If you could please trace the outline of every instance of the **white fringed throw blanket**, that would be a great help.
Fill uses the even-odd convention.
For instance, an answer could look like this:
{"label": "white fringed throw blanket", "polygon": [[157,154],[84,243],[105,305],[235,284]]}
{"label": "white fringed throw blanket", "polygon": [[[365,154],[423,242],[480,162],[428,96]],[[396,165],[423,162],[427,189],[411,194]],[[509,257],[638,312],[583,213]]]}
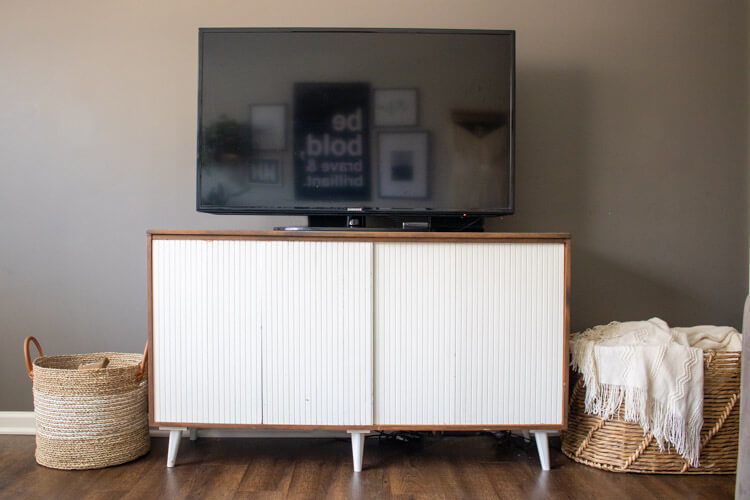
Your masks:
{"label": "white fringed throw blanket", "polygon": [[570,343],[573,367],[582,374],[586,388],[585,411],[608,420],[624,405],[624,420],[638,423],[646,433],[650,431],[662,451],[667,446],[671,446],[693,466],[699,466],[700,434],[703,421],[702,409],[703,397],[703,349],[724,350],[741,350],[741,335],[732,327],[701,326],[689,328],[671,328],[660,318],[653,318],[647,321],[617,322],[595,327],[575,336]]}

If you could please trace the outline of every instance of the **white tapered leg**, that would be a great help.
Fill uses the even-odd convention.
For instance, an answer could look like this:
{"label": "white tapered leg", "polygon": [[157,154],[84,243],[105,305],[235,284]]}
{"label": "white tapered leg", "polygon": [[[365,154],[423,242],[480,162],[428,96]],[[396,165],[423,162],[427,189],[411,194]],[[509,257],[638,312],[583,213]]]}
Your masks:
{"label": "white tapered leg", "polygon": [[189,439],[192,441],[196,441],[197,439],[197,428],[193,427],[189,428]]}
{"label": "white tapered leg", "polygon": [[531,437],[530,436],[530,432],[527,430],[521,430],[523,438],[527,441],[530,441]]}
{"label": "white tapered leg", "polygon": [[351,439],[353,462],[353,468],[355,472],[361,472],[363,459],[364,445],[365,440],[364,435],[369,434],[369,431],[353,430],[347,432],[351,435]]}
{"label": "white tapered leg", "polygon": [[535,438],[536,442],[541,466],[542,470],[546,471],[550,471],[549,449],[548,442],[548,431],[533,431]]}
{"label": "white tapered leg", "polygon": [[170,468],[174,467],[178,452],[182,433],[186,429],[182,428],[162,428],[162,430],[169,430],[169,441],[168,448],[167,467]]}

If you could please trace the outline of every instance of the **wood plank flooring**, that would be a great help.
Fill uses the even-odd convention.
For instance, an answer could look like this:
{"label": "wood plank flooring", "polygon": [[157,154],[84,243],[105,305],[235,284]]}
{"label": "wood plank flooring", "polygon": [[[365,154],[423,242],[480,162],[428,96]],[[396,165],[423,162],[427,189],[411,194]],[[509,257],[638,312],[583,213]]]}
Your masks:
{"label": "wood plank flooring", "polygon": [[194,443],[183,438],[176,468],[165,468],[167,438],[153,438],[151,452],[142,459],[122,466],[90,471],[59,471],[38,466],[33,459],[34,436],[0,436],[0,498],[108,499],[199,498],[451,498],[565,499],[734,498],[734,476],[676,476],[609,473],[573,463],[553,447],[551,457],[553,470],[545,473],[540,470],[535,446],[518,438],[499,440],[490,435],[427,437],[417,444],[367,438],[363,473],[352,473],[350,443],[347,439],[279,439],[201,438]]}

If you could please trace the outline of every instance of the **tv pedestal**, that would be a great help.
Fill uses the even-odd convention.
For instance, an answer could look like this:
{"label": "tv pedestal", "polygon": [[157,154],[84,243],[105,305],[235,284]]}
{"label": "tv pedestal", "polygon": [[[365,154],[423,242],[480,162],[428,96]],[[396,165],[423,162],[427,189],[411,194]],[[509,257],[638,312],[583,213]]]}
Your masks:
{"label": "tv pedestal", "polygon": [[565,429],[567,416],[567,352],[570,243],[569,235],[544,233],[263,232],[162,230],[148,232],[149,338],[153,353],[149,376],[150,425],[171,430],[167,466],[175,466],[182,430],[200,428],[338,429],[351,433],[354,470],[361,470],[365,433],[377,430],[531,430],[535,435],[542,469],[549,469],[547,431]]}
{"label": "tv pedestal", "polygon": [[275,227],[274,230],[303,231],[339,231],[344,230],[367,231],[414,231],[461,232],[470,230],[472,232],[484,232],[484,217],[478,216],[390,216],[358,214],[345,216],[308,216],[308,226]]}

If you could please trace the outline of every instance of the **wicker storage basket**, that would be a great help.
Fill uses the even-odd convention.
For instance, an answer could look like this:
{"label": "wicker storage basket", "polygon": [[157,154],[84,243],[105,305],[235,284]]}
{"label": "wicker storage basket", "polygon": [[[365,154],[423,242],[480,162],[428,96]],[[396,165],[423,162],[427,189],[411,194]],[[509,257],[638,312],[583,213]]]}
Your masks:
{"label": "wicker storage basket", "polygon": [[[146,371],[148,344],[144,354],[102,353],[53,356],[44,356],[36,338],[30,337],[25,340],[24,351],[28,374],[33,382],[34,410],[36,425],[36,460],[40,465],[57,469],[93,469],[116,465],[133,460],[149,452],[150,444],[147,410],[147,388]],[[110,364],[104,369],[78,370],[79,365],[100,360],[106,356]],[[31,363],[28,343],[33,341],[39,351],[40,356]]]}
{"label": "wicker storage basket", "polygon": [[616,419],[605,420],[584,412],[585,387],[580,376],[571,394],[568,430],[562,435],[562,450],[565,455],[577,462],[601,469],[618,472],[681,474],[735,474],[738,449],[741,352],[720,352],[706,351],[704,355],[704,394],[703,411],[704,421],[701,433],[700,466],[696,468],[690,467],[685,460],[673,451],[660,452],[650,433],[645,435],[638,423],[624,422],[622,407]]}

